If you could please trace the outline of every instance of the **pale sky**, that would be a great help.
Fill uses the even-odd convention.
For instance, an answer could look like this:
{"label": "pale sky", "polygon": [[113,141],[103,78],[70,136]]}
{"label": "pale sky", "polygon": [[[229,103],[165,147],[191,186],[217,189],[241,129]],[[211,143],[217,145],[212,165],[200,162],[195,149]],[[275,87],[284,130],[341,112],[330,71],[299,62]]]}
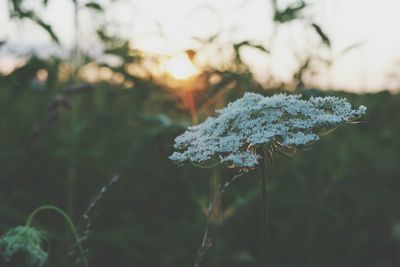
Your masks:
{"label": "pale sky", "polygon": [[[101,15],[86,11],[81,12],[81,46],[92,51],[97,49],[91,30],[95,26],[105,21],[122,35],[131,40],[136,47],[154,53],[174,53],[189,48],[196,48],[197,44],[191,37],[208,37],[219,32],[223,33],[220,40],[232,41],[253,40],[267,45],[271,31],[271,9],[269,0],[120,0],[113,3],[109,0],[102,0],[106,7],[106,13]],[[395,70],[395,62],[400,59],[400,36],[397,32],[400,25],[400,0],[309,0],[310,6],[307,12],[321,25],[332,41],[332,54],[337,55],[344,49],[352,44],[362,42],[362,45],[343,56],[333,66],[329,75],[320,78],[322,87],[333,87],[339,89],[349,89],[359,92],[376,91],[383,88],[399,86],[388,80],[389,73]],[[296,65],[293,59],[293,45],[298,52],[308,48],[310,31],[304,31],[303,25],[299,22],[279,27],[273,54],[270,58],[259,54],[247,53],[247,59],[261,80],[267,76],[268,66],[273,65],[273,74],[282,79],[287,79]],[[27,23],[13,23],[8,20],[7,0],[0,0],[0,40],[7,39],[14,46],[38,47],[38,51],[49,52],[40,48],[49,47],[50,41],[48,36],[39,28]],[[71,47],[74,41],[72,0],[49,0],[49,6],[45,9],[38,9],[46,21],[52,24],[55,31],[60,37],[63,46]],[[7,50],[0,53],[0,68],[8,63]],[[26,0],[28,6],[37,7],[41,1],[35,0]],[[294,1],[286,0],[277,1],[282,6]]]}

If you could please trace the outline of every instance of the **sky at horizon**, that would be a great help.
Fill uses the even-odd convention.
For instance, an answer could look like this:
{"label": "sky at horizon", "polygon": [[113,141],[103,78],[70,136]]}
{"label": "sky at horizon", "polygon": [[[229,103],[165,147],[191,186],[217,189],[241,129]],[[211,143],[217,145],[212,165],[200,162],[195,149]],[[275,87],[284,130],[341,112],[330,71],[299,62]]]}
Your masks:
{"label": "sky at horizon", "polygon": [[[82,12],[80,17],[81,27],[81,47],[95,51],[101,49],[92,45],[95,41],[90,33],[92,27],[104,21],[119,34],[131,40],[135,46],[148,52],[173,54],[186,49],[196,47],[196,43],[192,37],[206,38],[220,32],[223,40],[230,41],[252,40],[267,45],[272,32],[271,9],[269,0],[195,0],[191,1],[183,0],[120,0],[114,3],[107,0],[101,0],[106,8],[105,14],[95,14],[95,12]],[[361,43],[361,45],[338,59],[329,71],[317,79],[321,87],[345,89],[361,93],[378,91],[383,89],[400,88],[400,82],[389,78],[390,73],[399,69],[397,64],[400,60],[400,36],[396,35],[397,26],[400,25],[400,18],[397,14],[400,9],[400,0],[310,0],[306,14],[310,14],[317,23],[321,25],[332,41],[332,55],[339,55],[342,50],[356,43]],[[296,22],[289,25],[280,26],[273,49],[273,55],[268,59],[258,54],[249,55],[247,60],[261,80],[268,76],[267,72],[271,72],[282,80],[287,80],[296,66],[293,53],[293,47],[300,52],[308,48],[310,40],[304,37],[308,34],[304,29],[304,23]],[[6,39],[12,44],[30,47],[49,47],[50,41],[46,33],[39,28],[27,23],[11,23],[8,17],[7,0],[0,0],[0,40]],[[46,21],[50,22],[59,36],[64,47],[72,47],[74,42],[73,7],[70,0],[50,0],[47,9],[39,8],[37,0],[27,0],[27,5],[36,8]],[[0,68],[5,66],[10,58],[7,53],[1,52]],[[283,7],[294,1],[280,0],[278,4]],[[272,63],[273,70],[269,67]]]}

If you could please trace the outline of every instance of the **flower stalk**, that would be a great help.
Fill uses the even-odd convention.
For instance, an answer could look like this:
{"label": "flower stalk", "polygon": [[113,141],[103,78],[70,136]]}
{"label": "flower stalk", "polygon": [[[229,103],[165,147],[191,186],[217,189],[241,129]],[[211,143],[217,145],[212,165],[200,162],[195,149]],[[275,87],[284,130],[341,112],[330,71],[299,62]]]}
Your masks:
{"label": "flower stalk", "polygon": [[88,262],[85,256],[83,248],[80,242],[80,239],[76,228],[72,220],[66,212],[59,208],[55,206],[51,205],[44,205],[37,208],[32,212],[28,218],[26,223],[26,227],[31,227],[33,220],[38,213],[42,211],[50,210],[55,212],[61,215],[66,222],[70,229],[73,235],[84,266],[89,267],[89,266]]}
{"label": "flower stalk", "polygon": [[[174,146],[175,151],[169,158],[178,164],[189,163],[198,167],[207,167],[221,164],[230,168],[234,168],[241,174],[260,167],[261,171],[260,181],[262,200],[262,214],[263,266],[266,267],[267,257],[266,253],[267,245],[267,194],[266,190],[267,176],[267,159],[273,160],[276,153],[290,158],[294,156],[298,149],[307,149],[318,142],[321,138],[344,124],[353,123],[366,113],[367,108],[362,105],[355,109],[345,98],[331,97],[312,97],[303,100],[301,95],[293,95],[279,94],[269,97],[265,97],[259,94],[251,93],[246,93],[243,97],[229,104],[224,108],[216,111],[217,116],[206,119],[203,123],[187,128],[186,132],[176,138]],[[208,235],[208,220],[206,229],[196,265],[198,267],[206,251],[211,245]],[[209,215],[225,189],[225,184],[220,191],[210,203]]]}
{"label": "flower stalk", "polygon": [[263,147],[262,152],[261,172],[260,181],[261,186],[262,202],[262,212],[261,210],[262,218],[262,248],[263,262],[263,266],[266,267],[267,265],[267,257],[266,253],[267,249],[267,206],[266,208],[267,202],[266,190],[267,176],[267,153],[265,149]]}

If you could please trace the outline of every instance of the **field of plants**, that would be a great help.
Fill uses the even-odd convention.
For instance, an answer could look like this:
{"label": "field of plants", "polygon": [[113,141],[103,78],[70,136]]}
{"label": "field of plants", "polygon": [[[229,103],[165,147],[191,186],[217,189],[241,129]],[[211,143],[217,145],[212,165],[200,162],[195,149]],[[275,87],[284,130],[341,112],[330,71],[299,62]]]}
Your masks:
{"label": "field of plants", "polygon": [[[135,48],[129,41],[108,34],[107,29],[99,28],[96,33],[104,54],[117,60],[118,64],[97,60],[75,46],[69,59],[56,56],[42,57],[32,52],[13,70],[0,76],[0,267],[44,266],[53,267],[89,266],[94,267],[187,267],[262,267],[400,267],[400,120],[400,94],[384,91],[373,94],[357,94],[320,89],[312,85],[313,73],[322,60],[313,54],[307,54],[289,84],[272,79],[266,84],[259,83],[241,56],[245,47],[269,55],[274,51],[251,41],[234,42],[221,48],[231,51],[231,57],[217,65],[205,65],[195,73],[177,72],[160,73],[158,66],[172,63],[170,59],[148,54]],[[319,141],[301,140],[286,140],[278,134],[273,138],[240,146],[240,153],[266,151],[269,155],[257,160],[261,167],[243,158],[229,158],[224,151],[233,144],[222,145],[220,139],[204,139],[204,135],[221,125],[197,133],[183,149],[204,141],[203,155],[171,157],[174,152],[182,151],[177,138],[192,126],[225,113],[215,111],[242,97],[246,93],[255,93],[269,97],[282,93],[289,95],[301,94],[303,99],[333,96],[347,99],[355,110],[362,105],[367,107],[366,113],[331,123],[326,119],[318,128]],[[10,1],[12,20],[31,20],[46,31],[57,43],[57,34],[20,1]],[[276,9],[274,20],[277,24],[290,23],[306,5],[301,2],[282,10]],[[330,50],[330,40],[318,24],[311,24],[308,29],[315,31],[320,51]],[[232,121],[244,114],[242,110],[228,118],[223,126],[230,127],[224,134],[250,130],[231,127]],[[184,50],[181,56],[191,64],[203,50]],[[307,115],[291,112],[288,105],[281,120],[286,123],[295,114],[297,119],[304,119]],[[96,2],[88,2],[85,7],[102,13],[102,6]],[[267,98],[265,105],[278,109],[286,103],[272,104],[272,98]],[[214,151],[207,142],[214,142],[220,149],[208,158],[208,151]],[[336,106],[323,106],[328,115],[336,114]],[[204,42],[204,46],[218,47],[214,37]],[[7,40],[0,43],[0,50],[7,54]],[[269,118],[273,111],[263,114]]]}

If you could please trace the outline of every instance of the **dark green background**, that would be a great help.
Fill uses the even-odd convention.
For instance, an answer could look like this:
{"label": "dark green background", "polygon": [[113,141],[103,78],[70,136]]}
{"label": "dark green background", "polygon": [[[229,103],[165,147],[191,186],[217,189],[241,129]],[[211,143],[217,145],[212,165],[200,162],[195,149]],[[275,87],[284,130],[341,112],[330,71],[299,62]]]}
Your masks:
{"label": "dark green background", "polygon": [[[93,90],[69,97],[73,108],[63,110],[55,123],[40,136],[35,144],[29,148],[28,143],[31,130],[45,118],[50,102],[62,89],[36,87],[31,84],[19,84],[17,90],[7,76],[0,91],[0,203],[1,225],[10,227],[23,224],[30,211],[41,204],[54,204],[68,210],[78,225],[85,209],[98,190],[109,181],[113,174],[120,174],[120,180],[110,188],[96,206],[91,216],[93,233],[85,244],[90,250],[88,254],[92,267],[127,266],[193,266],[204,228],[205,218],[202,209],[208,204],[210,179],[214,170],[175,166],[168,158],[172,151],[173,140],[190,122],[187,112],[179,109],[176,101],[168,92],[155,88],[124,89],[106,84],[95,84]],[[400,223],[400,172],[399,133],[400,95],[385,93],[362,95],[339,94],[348,98],[355,105],[365,104],[369,109],[362,124],[344,126],[325,138],[309,151],[300,151],[293,160],[278,157],[274,166],[269,168],[267,205],[269,212],[268,237],[268,266],[296,267],[329,266],[395,267],[400,265],[400,240],[396,240],[395,225]],[[229,189],[223,201],[225,207],[234,207],[234,213],[223,225],[211,227],[214,244],[207,255],[204,266],[260,266],[261,252],[260,196],[258,178],[259,170],[255,170],[242,177]],[[52,233],[49,266],[61,266],[60,261],[68,251],[72,241],[66,227],[57,214],[44,213],[35,220],[35,226]],[[67,197],[71,175],[76,181],[72,200]],[[302,90],[304,96],[334,94],[315,90]],[[233,170],[219,170],[221,177],[226,179],[233,175]],[[226,96],[225,101],[230,101],[244,91],[234,91]],[[2,266],[13,266],[13,263],[0,262]],[[73,266],[69,258],[65,266]]]}

